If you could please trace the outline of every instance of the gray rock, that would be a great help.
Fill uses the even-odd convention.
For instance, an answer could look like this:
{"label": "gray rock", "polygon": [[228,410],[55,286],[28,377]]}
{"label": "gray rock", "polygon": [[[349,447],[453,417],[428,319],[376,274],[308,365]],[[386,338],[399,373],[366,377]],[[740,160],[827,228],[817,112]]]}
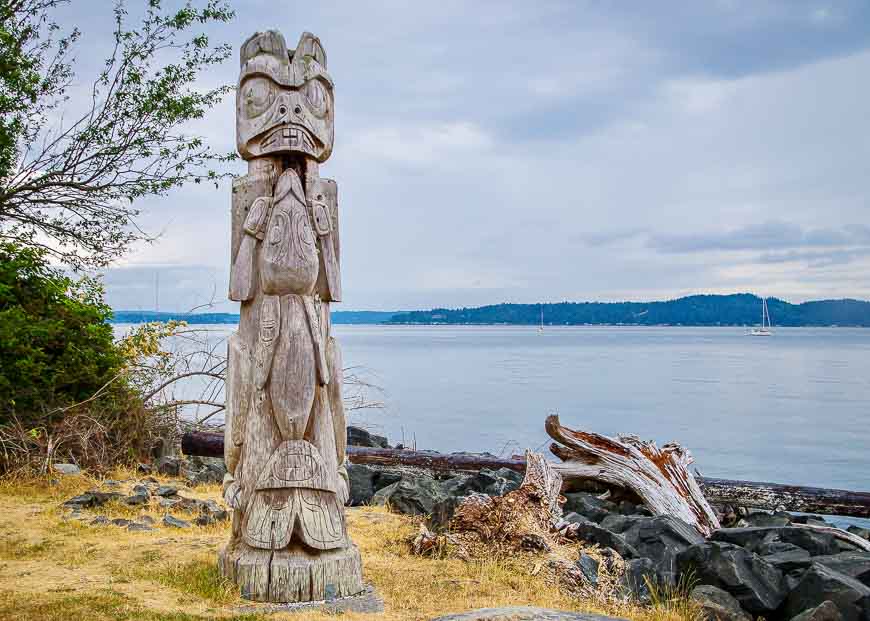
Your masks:
{"label": "gray rock", "polygon": [[[481,470],[477,477],[478,481],[482,483],[482,492],[490,496],[500,496],[506,494],[519,488],[522,481],[522,474],[506,468],[501,468],[497,470]],[[488,479],[484,486],[484,476]]]}
{"label": "gray rock", "polygon": [[94,518],[91,522],[91,524],[96,526],[101,525],[107,525],[110,523],[108,518],[103,515],[99,515]]}
{"label": "gray rock", "polygon": [[740,602],[741,607],[754,614],[768,615],[779,607],[787,595],[786,583],[780,571],[757,555],[736,545],[722,542],[710,541],[688,547],[676,556],[676,567],[681,574],[690,575],[700,583],[718,587],[730,593]]}
{"label": "gray rock", "polygon": [[599,568],[599,561],[585,553],[581,553],[575,564],[579,569],[587,583],[593,587],[597,585]]}
{"label": "gray rock", "polygon": [[152,465],[143,463],[137,463],[137,472],[144,474],[152,474]]}
{"label": "gray rock", "polygon": [[172,528],[191,528],[191,524],[188,522],[174,517],[170,515],[165,515],[162,521],[163,525]]}
{"label": "gray rock", "polygon": [[154,525],[155,521],[151,516],[145,515],[140,515],[136,520],[137,522],[149,525]]}
{"label": "gray rock", "polygon": [[793,617],[819,605],[826,600],[834,603],[839,610],[844,621],[865,621],[870,618],[870,588],[855,579],[814,562],[789,595],[784,606],[784,612],[789,617]]}
{"label": "gray rock", "polygon": [[806,550],[811,556],[835,554],[840,551],[833,536],[828,533],[801,527],[747,527],[745,528],[735,528],[719,529],[712,534],[710,540],[735,544],[754,552],[763,544],[778,541],[790,543]]}
{"label": "gray rock", "polygon": [[377,491],[373,497],[372,504],[379,506],[387,505],[394,511],[409,515],[424,515],[431,514],[435,505],[447,497],[438,482],[426,476],[419,476],[415,477],[406,477],[395,483]]}
{"label": "gray rock", "polygon": [[565,493],[566,502],[563,507],[564,512],[573,512],[582,515],[592,521],[598,523],[608,516],[608,514],[617,510],[617,506],[613,503],[609,501],[599,499],[596,495],[586,492]]}
{"label": "gray rock", "polygon": [[176,456],[163,456],[157,461],[156,468],[158,473],[165,476],[179,476],[181,471],[183,460]]}
{"label": "gray rock", "polygon": [[842,621],[842,616],[836,605],[831,600],[827,600],[814,608],[808,609],[794,617],[790,621]]}
{"label": "gray rock", "polygon": [[403,473],[396,471],[382,470],[377,472],[373,482],[373,485],[376,492],[402,480],[405,475]]}
{"label": "gray rock", "polygon": [[150,492],[147,486],[138,484],[132,487],[132,493],[135,495],[143,495],[150,496]]}
{"label": "gray rock", "polygon": [[582,524],[594,524],[594,522],[582,515],[573,512],[569,512],[571,513],[564,514],[562,518],[562,522],[569,524],[575,523]]}
{"label": "gray rock", "polygon": [[347,465],[347,470],[350,486],[350,494],[348,504],[352,506],[358,506],[370,504],[375,492],[374,485],[374,481],[376,473],[373,469],[365,465],[351,463]]}
{"label": "gray rock", "polygon": [[626,516],[618,514],[610,514],[600,523],[601,527],[619,534],[629,547],[637,552],[635,556],[649,558],[655,563],[658,575],[667,583],[672,584],[676,583],[676,555],[690,546],[702,543],[704,540],[693,527],[672,516],[643,517],[639,516]]}
{"label": "gray rock", "polygon": [[137,493],[132,495],[125,498],[124,502],[129,505],[142,505],[147,504],[150,500],[150,495],[146,494],[141,494]]}
{"label": "gray rock", "polygon": [[808,551],[793,544],[779,541],[764,543],[759,546],[758,552],[764,559],[781,571],[787,573],[797,569],[803,569],[809,566],[811,557]]}
{"label": "gray rock", "polygon": [[127,531],[141,532],[150,531],[154,530],[150,525],[134,522],[127,525]]}
{"label": "gray rock", "polygon": [[864,528],[854,525],[850,525],[847,529],[848,532],[853,534],[866,540],[870,541],[870,529]]}
{"label": "gray rock", "polygon": [[621,578],[621,587],[624,593],[632,599],[641,604],[646,605],[650,604],[652,600],[651,596],[650,585],[656,585],[661,584],[661,580],[657,572],[656,567],[652,560],[647,558],[640,558],[627,561],[625,565],[625,570]]}
{"label": "gray rock", "polygon": [[157,489],[155,493],[156,496],[166,498],[176,496],[179,490],[176,487],[167,485],[160,485]]}
{"label": "gray rock", "polygon": [[699,585],[692,589],[689,597],[698,603],[701,609],[701,617],[707,621],[752,621],[752,617],[741,608],[739,602],[729,593],[717,587],[710,585]]}
{"label": "gray rock", "polygon": [[64,502],[64,506],[74,508],[90,508],[102,506],[113,500],[119,500],[125,497],[121,494],[116,492],[102,492],[94,490],[89,490],[84,493],[79,495]]}
{"label": "gray rock", "polygon": [[587,523],[579,523],[575,531],[578,538],[583,541],[614,549],[621,556],[626,559],[637,558],[641,555],[627,542],[621,534],[615,533],[592,522]]}
{"label": "gray rock", "polygon": [[69,463],[55,463],[52,467],[54,471],[64,475],[76,475],[81,474],[81,470],[79,466]]}
{"label": "gray rock", "polygon": [[192,487],[200,485],[215,484],[221,484],[227,472],[224,460],[220,458],[196,457],[192,457],[186,465],[181,467],[187,483]]}
{"label": "gray rock", "polygon": [[771,513],[763,511],[750,513],[742,519],[746,526],[751,527],[777,527],[788,526],[792,521],[792,516],[785,512],[779,512]]}
{"label": "gray rock", "polygon": [[115,518],[110,521],[111,524],[115,526],[127,527],[133,523],[129,520],[122,518]]}
{"label": "gray rock", "polygon": [[870,587],[870,552],[865,552],[844,552],[834,555],[813,557],[812,562],[818,563],[857,580],[866,586]]}
{"label": "gray rock", "polygon": [[181,499],[177,498],[173,498],[160,497],[158,500],[158,505],[162,508],[166,509],[170,509],[182,503]]}
{"label": "gray rock", "polygon": [[505,608],[495,608],[483,609],[437,617],[431,621],[611,621],[615,620],[624,621],[619,618],[585,613],[578,613],[530,607],[509,607]]}
{"label": "gray rock", "polygon": [[347,426],[347,444],[351,446],[358,446],[374,448],[390,448],[386,437],[373,434],[366,430],[355,426]]}

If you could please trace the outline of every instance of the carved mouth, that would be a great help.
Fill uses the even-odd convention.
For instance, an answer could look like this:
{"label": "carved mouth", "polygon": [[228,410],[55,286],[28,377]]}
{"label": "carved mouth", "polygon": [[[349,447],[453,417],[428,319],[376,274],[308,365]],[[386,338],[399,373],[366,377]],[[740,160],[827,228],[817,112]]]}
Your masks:
{"label": "carved mouth", "polygon": [[271,151],[278,149],[287,149],[307,152],[313,154],[315,150],[315,140],[308,130],[298,125],[284,125],[278,127],[268,134],[262,140],[260,144],[261,149],[267,149]]}

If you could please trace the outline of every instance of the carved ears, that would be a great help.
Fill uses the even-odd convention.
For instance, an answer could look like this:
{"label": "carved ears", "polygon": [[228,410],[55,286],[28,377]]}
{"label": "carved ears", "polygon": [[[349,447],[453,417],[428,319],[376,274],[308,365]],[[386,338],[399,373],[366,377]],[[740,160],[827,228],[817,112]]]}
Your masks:
{"label": "carved ears", "polygon": [[257,56],[265,54],[273,56],[280,62],[286,62],[288,58],[288,52],[284,37],[280,32],[274,30],[270,30],[265,32],[257,32],[246,40],[242,45],[240,49],[240,66],[244,66],[247,61]]}
{"label": "carved ears", "polygon": [[292,53],[294,61],[299,61],[304,62],[305,57],[310,57],[320,64],[323,69],[327,69],[327,59],[325,51],[318,37],[308,32],[303,32],[297,45],[296,50]]}

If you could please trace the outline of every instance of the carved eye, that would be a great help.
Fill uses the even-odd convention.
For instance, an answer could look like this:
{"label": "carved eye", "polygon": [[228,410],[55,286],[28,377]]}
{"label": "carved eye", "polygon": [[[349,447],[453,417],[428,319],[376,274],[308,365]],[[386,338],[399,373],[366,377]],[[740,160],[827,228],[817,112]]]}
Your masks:
{"label": "carved eye", "polygon": [[265,77],[257,76],[246,81],[242,86],[241,97],[242,95],[242,112],[246,118],[253,118],[261,115],[271,106],[276,96],[276,86],[272,81]]}
{"label": "carved eye", "polygon": [[328,110],[328,95],[324,86],[320,80],[314,79],[307,82],[302,89],[308,106],[313,114],[318,117],[324,117]]}

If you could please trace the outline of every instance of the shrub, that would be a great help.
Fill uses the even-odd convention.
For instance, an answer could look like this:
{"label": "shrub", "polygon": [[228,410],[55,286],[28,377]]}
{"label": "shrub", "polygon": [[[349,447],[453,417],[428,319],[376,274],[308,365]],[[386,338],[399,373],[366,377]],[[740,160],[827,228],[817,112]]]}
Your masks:
{"label": "shrub", "polygon": [[153,444],[162,424],[141,402],[125,376],[125,358],[114,342],[110,323],[111,309],[104,303],[102,286],[96,278],[73,279],[48,264],[43,251],[0,243],[0,449],[0,470],[37,467],[45,471],[52,460],[69,459],[87,467],[98,468],[140,458]]}

